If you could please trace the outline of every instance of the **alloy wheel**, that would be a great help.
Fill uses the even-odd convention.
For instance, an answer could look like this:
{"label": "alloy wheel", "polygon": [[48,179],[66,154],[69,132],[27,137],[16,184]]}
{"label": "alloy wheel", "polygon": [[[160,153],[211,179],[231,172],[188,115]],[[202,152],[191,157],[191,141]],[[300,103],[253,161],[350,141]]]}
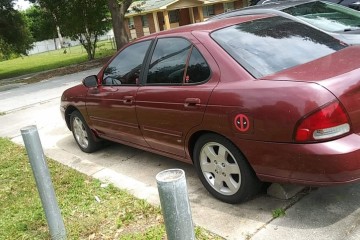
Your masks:
{"label": "alloy wheel", "polygon": [[215,142],[207,142],[202,148],[200,154],[200,167],[203,174],[205,178],[211,187],[219,193],[225,195],[232,195],[238,192],[241,185],[241,174],[239,166],[235,158],[229,150],[223,145],[219,143]]}
{"label": "alloy wheel", "polygon": [[89,144],[88,135],[85,126],[79,117],[74,117],[73,124],[73,130],[75,138],[79,145],[83,148],[87,148]]}

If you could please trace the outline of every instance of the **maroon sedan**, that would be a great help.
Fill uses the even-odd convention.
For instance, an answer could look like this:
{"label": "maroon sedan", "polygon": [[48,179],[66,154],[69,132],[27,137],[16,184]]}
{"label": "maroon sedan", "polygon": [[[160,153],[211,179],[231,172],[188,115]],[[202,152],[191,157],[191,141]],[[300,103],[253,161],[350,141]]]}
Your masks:
{"label": "maroon sedan", "polygon": [[222,201],[233,203],[247,200],[259,191],[262,182],[286,182],[316,186],[352,182],[360,179],[360,47],[348,46],[324,33],[302,24],[279,16],[259,15],[237,17],[182,27],[141,38],[129,44],[119,51],[97,75],[85,78],[82,84],[66,90],[61,99],[61,110],[68,126],[82,151],[93,152],[101,146],[104,139],[128,145],[194,164],[202,182],[209,192]]}

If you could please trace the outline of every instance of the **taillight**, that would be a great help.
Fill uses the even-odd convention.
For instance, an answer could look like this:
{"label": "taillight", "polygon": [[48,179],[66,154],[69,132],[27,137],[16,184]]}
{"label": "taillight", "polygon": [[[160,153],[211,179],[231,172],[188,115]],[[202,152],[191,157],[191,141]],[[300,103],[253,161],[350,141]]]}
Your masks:
{"label": "taillight", "polygon": [[302,119],[297,126],[295,133],[295,140],[300,142],[328,140],[345,134],[350,132],[350,122],[347,115],[345,111],[338,101],[335,101],[325,106],[311,114]]}

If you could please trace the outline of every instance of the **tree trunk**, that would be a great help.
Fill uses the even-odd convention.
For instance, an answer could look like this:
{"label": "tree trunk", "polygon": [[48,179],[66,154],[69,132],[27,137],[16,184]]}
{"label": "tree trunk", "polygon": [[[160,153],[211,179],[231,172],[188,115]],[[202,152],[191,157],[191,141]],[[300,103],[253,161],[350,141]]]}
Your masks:
{"label": "tree trunk", "polygon": [[55,14],[53,12],[52,14],[56,27],[57,34],[60,42],[60,48],[59,48],[60,50],[63,46],[63,39],[61,33],[60,28],[58,24],[58,20]]}
{"label": "tree trunk", "polygon": [[63,40],[60,30],[60,28],[57,24],[56,27],[57,33],[60,43],[60,50],[63,46]]}
{"label": "tree trunk", "polygon": [[125,24],[124,18],[125,20],[125,14],[132,2],[131,0],[124,0],[120,3],[116,0],[108,0],[108,5],[111,15],[114,34],[116,45],[118,50],[124,46],[129,41],[124,22]]}
{"label": "tree trunk", "polygon": [[[93,53],[91,40],[90,37],[82,34],[79,34],[78,37],[79,40],[82,46],[83,46],[87,53],[88,60],[90,60],[94,59],[94,54],[91,53]],[[95,50],[94,51],[95,53]]]}

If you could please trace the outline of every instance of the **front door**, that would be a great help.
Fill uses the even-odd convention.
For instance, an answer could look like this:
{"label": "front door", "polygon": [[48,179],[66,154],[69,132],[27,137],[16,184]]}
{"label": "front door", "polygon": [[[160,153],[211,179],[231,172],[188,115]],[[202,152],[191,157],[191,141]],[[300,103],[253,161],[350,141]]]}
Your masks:
{"label": "front door", "polygon": [[139,87],[139,80],[144,59],[150,45],[152,41],[148,40],[130,45],[119,53],[99,75],[102,84],[95,89],[90,89],[88,93],[87,104],[86,106],[92,127],[96,130],[99,135],[105,138],[125,141],[144,146],[147,146],[140,130],[136,115],[135,106],[136,95]]}

